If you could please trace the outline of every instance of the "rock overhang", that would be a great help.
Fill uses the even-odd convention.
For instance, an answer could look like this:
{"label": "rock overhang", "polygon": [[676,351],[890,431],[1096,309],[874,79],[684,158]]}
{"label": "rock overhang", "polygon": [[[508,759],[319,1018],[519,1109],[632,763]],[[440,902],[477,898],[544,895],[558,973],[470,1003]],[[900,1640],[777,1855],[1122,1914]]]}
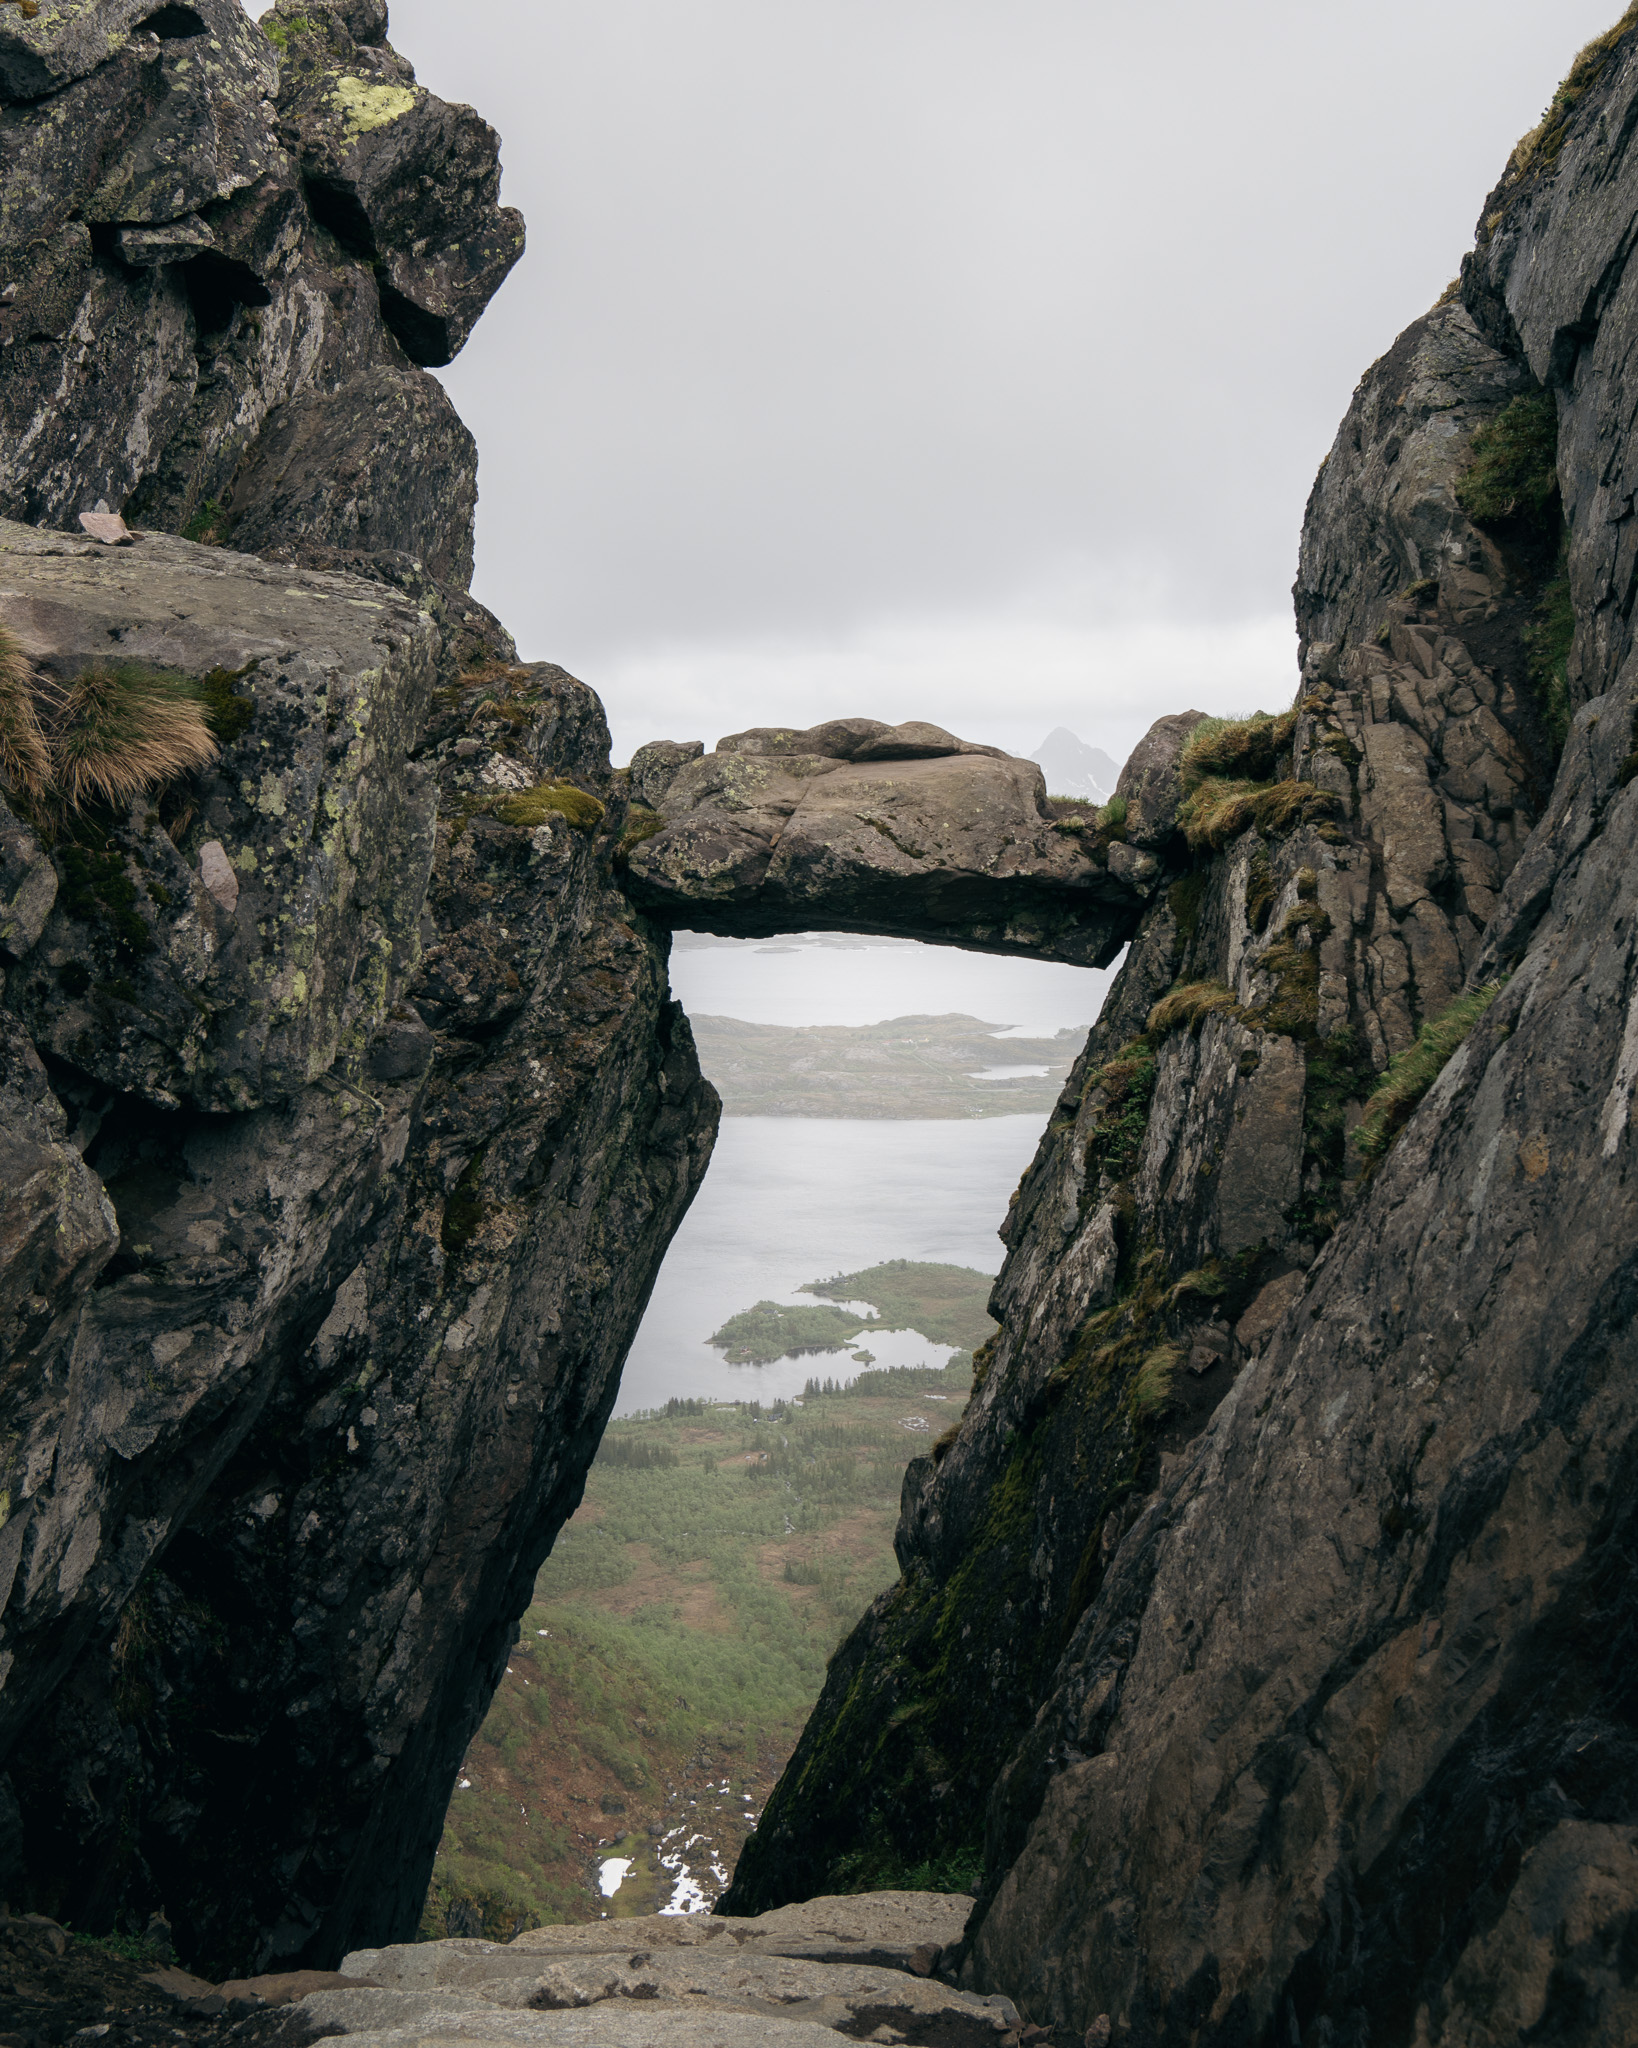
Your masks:
{"label": "rock overhang", "polygon": [[759,728],[725,737],[709,755],[699,742],[655,742],[637,751],[629,771],[634,796],[650,810],[628,848],[628,878],[633,898],[660,923],[738,938],[817,930],[904,937],[971,950],[1104,967],[1118,955],[1161,880],[1162,860],[1101,830],[1093,806],[1052,802],[1038,766],[918,720],[898,725],[857,717],[806,728]]}

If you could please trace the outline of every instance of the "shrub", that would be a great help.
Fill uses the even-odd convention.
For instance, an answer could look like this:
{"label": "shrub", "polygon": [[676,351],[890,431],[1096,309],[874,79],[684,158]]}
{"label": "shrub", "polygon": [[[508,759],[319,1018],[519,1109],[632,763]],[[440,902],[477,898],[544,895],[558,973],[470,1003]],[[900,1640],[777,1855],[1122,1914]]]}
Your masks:
{"label": "shrub", "polygon": [[1547,531],[1557,523],[1558,478],[1556,468],[1557,418],[1556,400],[1551,392],[1542,391],[1514,398],[1494,419],[1477,429],[1471,441],[1472,458],[1454,490],[1463,510],[1481,526],[1516,521]]}
{"label": "shrub", "polygon": [[1160,999],[1149,1013],[1146,1028],[1150,1038],[1156,1040],[1185,1029],[1197,1033],[1202,1023],[1212,1014],[1235,1011],[1238,1006],[1234,992],[1224,984],[1206,981],[1177,986]]}
{"label": "shrub", "polygon": [[32,798],[42,792],[51,777],[50,753],[35,704],[33,669],[14,638],[0,627],[0,781],[21,797]]}
{"label": "shrub", "polygon": [[1097,825],[1099,830],[1111,834],[1125,827],[1128,815],[1128,801],[1124,796],[1115,795],[1097,812]]}
{"label": "shrub", "polygon": [[[1145,1038],[1130,1041],[1088,1078],[1087,1091],[1102,1090],[1106,1100],[1088,1133],[1085,1161],[1089,1177],[1100,1170],[1119,1180],[1137,1161],[1147,1129],[1149,1106],[1154,1093],[1157,1071],[1153,1048]],[[979,1378],[978,1361],[975,1357],[975,1385]]]}
{"label": "shrub", "polygon": [[1495,982],[1460,996],[1437,1016],[1424,1022],[1414,1043],[1395,1056],[1369,1101],[1356,1140],[1359,1151],[1368,1161],[1379,1162],[1446,1065],[1500,993],[1503,982]]}
{"label": "shrub", "polygon": [[135,664],[93,667],[61,689],[51,721],[52,786],[67,811],[78,812],[95,803],[123,804],[146,789],[211,763],[218,752],[197,684],[183,677]]}
{"label": "shrub", "polygon": [[1180,756],[1180,776],[1186,793],[1208,778],[1232,778],[1266,781],[1274,779],[1278,756],[1290,747],[1295,723],[1295,711],[1277,715],[1259,711],[1241,719],[1203,718],[1190,733]]}

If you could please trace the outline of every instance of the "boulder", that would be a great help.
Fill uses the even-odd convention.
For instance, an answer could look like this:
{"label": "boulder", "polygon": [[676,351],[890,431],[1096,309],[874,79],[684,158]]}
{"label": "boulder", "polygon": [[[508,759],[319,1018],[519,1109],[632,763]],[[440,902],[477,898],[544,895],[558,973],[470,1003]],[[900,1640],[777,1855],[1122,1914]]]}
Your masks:
{"label": "boulder", "polygon": [[628,867],[634,896],[664,922],[740,937],[816,929],[889,933],[998,952],[1105,965],[1129,934],[1160,873],[1157,863],[1117,868],[1115,847],[1059,829],[1037,766],[921,723],[895,726],[854,718],[803,730],[768,728],[727,736],[713,753],[678,758],[642,748],[632,762],[663,822],[660,829],[631,848]]}

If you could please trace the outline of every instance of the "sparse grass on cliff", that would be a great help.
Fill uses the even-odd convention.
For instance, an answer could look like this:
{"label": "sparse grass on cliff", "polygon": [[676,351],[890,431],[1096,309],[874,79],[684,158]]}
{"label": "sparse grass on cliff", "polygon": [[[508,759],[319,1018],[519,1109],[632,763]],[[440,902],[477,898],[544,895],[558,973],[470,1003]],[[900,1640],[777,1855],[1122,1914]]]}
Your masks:
{"label": "sparse grass on cliff", "polygon": [[1273,783],[1208,777],[1197,784],[1179,808],[1178,820],[1191,849],[1218,852],[1250,827],[1267,836],[1278,836],[1300,825],[1326,819],[1334,808],[1334,798],[1309,783],[1290,779]]}
{"label": "sparse grass on cliff", "polygon": [[1156,1041],[1177,1031],[1187,1030],[1196,1034],[1207,1017],[1214,1014],[1236,1012],[1239,1006],[1234,991],[1222,983],[1202,981],[1175,987],[1152,1008],[1145,1026],[1151,1039]]}
{"label": "sparse grass on cliff", "polygon": [[1503,983],[1497,982],[1464,994],[1435,1017],[1425,1021],[1414,1043],[1393,1058],[1383,1079],[1370,1098],[1356,1138],[1357,1149],[1367,1160],[1379,1163],[1430,1088],[1500,992]]}
{"label": "sparse grass on cliff", "polygon": [[1577,105],[1596,82],[1622,37],[1638,24],[1638,3],[1626,9],[1619,22],[1583,47],[1544,112],[1541,121],[1518,142],[1508,164],[1508,183],[1516,183],[1533,171],[1551,167],[1561,150]]}

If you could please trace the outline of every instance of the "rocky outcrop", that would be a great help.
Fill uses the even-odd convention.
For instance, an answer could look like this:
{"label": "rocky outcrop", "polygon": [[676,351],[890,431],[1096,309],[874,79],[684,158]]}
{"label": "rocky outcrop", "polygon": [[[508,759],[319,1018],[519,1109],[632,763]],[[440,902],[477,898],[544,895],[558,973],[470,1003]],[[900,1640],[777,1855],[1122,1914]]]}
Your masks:
{"label": "rocky outcrop", "polygon": [[113,549],[0,527],[4,615],[44,671],[70,672],[119,628],[121,651],[214,681],[228,739],[214,771],[41,845],[13,833],[55,897],[10,946],[5,1315],[16,1332],[0,1394],[0,1742],[30,1896],[93,1928],[164,1903],[191,1960],[228,1970],[314,1958],[414,1925],[456,1764],[487,1703],[540,1560],[579,1492],[660,1256],[705,1168],[717,1108],[665,986],[663,944],[620,894],[611,864],[625,815],[596,698],[561,670],[492,662],[475,683],[455,678],[433,618],[383,585],[158,539]]}
{"label": "rocky outcrop", "polygon": [[739,937],[826,929],[899,935],[982,950],[1105,966],[1115,956],[1160,874],[1160,863],[1123,829],[1101,827],[1095,806],[1049,801],[1039,767],[917,721],[892,727],[869,719],[839,719],[807,730],[757,729],[723,738],[708,756],[700,743],[654,742],[638,750],[630,770],[638,811],[628,863],[635,899],[671,925]]}
{"label": "rocky outcrop", "polygon": [[386,6],[363,0],[283,0],[256,25],[234,0],[155,6],[135,0],[41,0],[39,7],[4,9],[0,37],[0,514],[35,524],[74,528],[80,511],[122,510],[133,523],[256,548],[317,545],[412,556],[439,580],[462,588],[471,576],[476,450],[440,387],[420,366],[448,363],[524,246],[521,218],[498,205],[498,142],[477,115],[429,95],[386,42]]}
{"label": "rocky outcrop", "polygon": [[[961,1981],[1007,1989],[1029,2016],[1131,2044],[1607,2042],[1632,2032],[1638,1732],[1623,1663],[1635,1586],[1627,1472],[1638,1442],[1630,1269],[1635,704],[1624,593],[1628,225],[1635,210],[1638,35],[1630,18],[1588,54],[1488,205],[1462,290],[1412,326],[1362,383],[1310,501],[1296,594],[1305,681],[1290,719],[1198,741],[1157,892],[1007,1223],[997,1339],[955,1438],[907,1473],[898,1547],[904,1574],[834,1659],[823,1699],[723,1903],[739,1912],[930,1856],[985,1869]],[[1493,998],[1377,1169],[1357,1141],[1363,1101],[1389,1059],[1461,990]],[[1496,505],[1475,525],[1456,495],[1474,469],[1556,416],[1565,530]]]}

